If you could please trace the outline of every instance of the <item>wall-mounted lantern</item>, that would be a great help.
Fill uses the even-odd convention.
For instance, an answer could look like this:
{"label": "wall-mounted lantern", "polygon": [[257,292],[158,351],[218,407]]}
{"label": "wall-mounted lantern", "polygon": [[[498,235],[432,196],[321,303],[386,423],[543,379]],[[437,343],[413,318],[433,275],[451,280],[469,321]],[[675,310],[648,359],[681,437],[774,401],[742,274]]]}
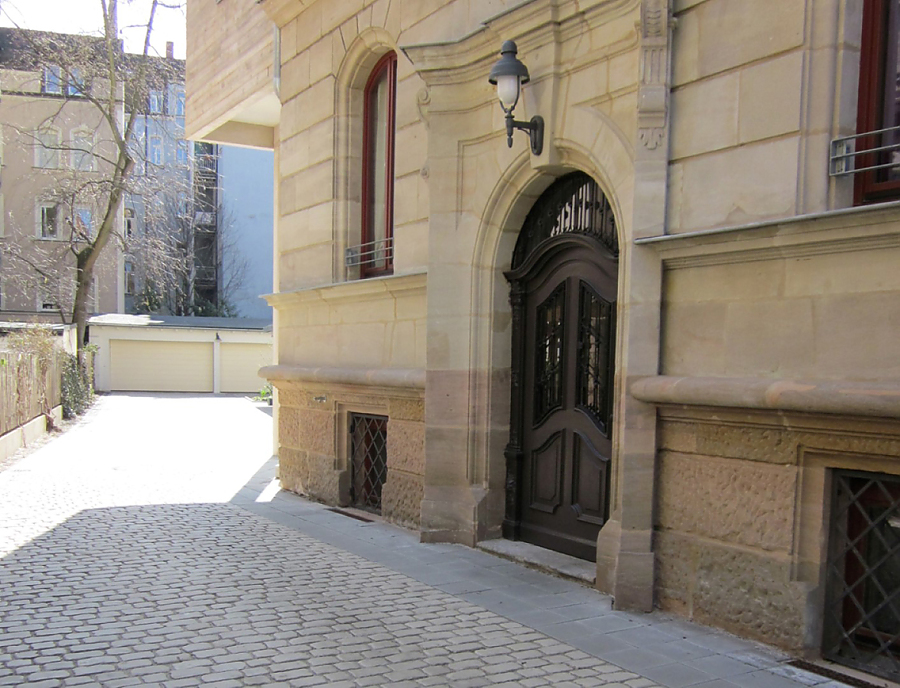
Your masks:
{"label": "wall-mounted lantern", "polygon": [[530,79],[527,67],[517,57],[517,47],[514,41],[505,41],[501,49],[501,58],[495,63],[490,72],[489,82],[497,87],[497,92],[502,108],[506,115],[506,125],[508,146],[512,148],[512,139],[514,129],[525,131],[529,137],[533,154],[540,155],[542,150],[544,126],[543,117],[536,115],[528,122],[514,120],[513,112],[519,100],[522,85],[528,83]]}

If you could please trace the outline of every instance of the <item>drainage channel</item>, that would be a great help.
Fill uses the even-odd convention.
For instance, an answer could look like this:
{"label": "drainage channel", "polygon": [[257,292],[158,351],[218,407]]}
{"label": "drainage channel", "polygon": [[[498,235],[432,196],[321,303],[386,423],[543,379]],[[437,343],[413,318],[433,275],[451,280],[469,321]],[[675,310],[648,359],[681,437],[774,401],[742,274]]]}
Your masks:
{"label": "drainage channel", "polygon": [[796,659],[785,663],[789,666],[795,667],[845,684],[857,688],[885,688],[885,686],[896,685],[887,681],[880,683],[876,683],[839,671],[834,670],[824,666],[815,663],[800,659]]}

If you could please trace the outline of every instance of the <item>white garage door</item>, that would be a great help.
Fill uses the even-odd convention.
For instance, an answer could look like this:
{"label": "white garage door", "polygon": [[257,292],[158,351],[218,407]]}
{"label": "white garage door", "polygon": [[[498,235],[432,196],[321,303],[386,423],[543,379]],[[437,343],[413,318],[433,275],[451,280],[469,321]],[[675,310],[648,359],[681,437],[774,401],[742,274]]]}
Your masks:
{"label": "white garage door", "polygon": [[116,391],[162,391],[185,392],[213,392],[213,344],[209,342],[182,342],[110,340],[111,390]]}
{"label": "white garage door", "polygon": [[220,388],[222,392],[240,392],[245,393],[258,392],[266,381],[258,376],[258,369],[272,363],[272,346],[268,344],[254,344],[222,343],[220,350],[221,379]]}

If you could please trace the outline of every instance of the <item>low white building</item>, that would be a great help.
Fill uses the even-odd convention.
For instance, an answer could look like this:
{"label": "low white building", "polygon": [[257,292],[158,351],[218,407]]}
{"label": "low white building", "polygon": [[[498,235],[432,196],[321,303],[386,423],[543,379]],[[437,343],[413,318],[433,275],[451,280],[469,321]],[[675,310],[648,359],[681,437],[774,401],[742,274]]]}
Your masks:
{"label": "low white building", "polygon": [[272,330],[269,321],[252,319],[109,314],[92,317],[89,322],[90,343],[98,347],[95,359],[95,387],[97,391],[145,391],[223,393],[244,393],[257,392],[265,382],[258,377],[259,368],[272,363]]}

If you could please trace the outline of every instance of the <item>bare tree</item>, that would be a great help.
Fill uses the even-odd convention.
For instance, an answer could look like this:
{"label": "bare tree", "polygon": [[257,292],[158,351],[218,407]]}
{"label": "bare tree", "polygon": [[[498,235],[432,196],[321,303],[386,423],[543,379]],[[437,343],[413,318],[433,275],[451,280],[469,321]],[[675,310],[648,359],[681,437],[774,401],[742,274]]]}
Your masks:
{"label": "bare tree", "polygon": [[145,178],[141,187],[143,228],[126,239],[126,250],[133,259],[133,286],[136,292],[135,305],[140,312],[162,312],[176,315],[221,316],[237,316],[232,297],[244,285],[249,267],[247,258],[239,251],[235,236],[236,224],[232,215],[220,201],[217,173],[202,174],[204,165],[215,171],[217,155],[208,144],[185,166],[174,165],[164,174]]}
{"label": "bare tree", "polygon": [[[154,73],[148,54],[154,18],[160,0],[150,0],[142,55],[126,55],[118,38],[117,0],[98,0],[104,18],[101,37],[65,36],[35,32],[19,32],[20,50],[29,66],[45,79],[56,79],[63,96],[38,126],[18,131],[22,137],[30,137],[38,155],[47,156],[48,168],[59,168],[60,156],[67,156],[69,163],[67,172],[57,174],[55,186],[47,194],[48,207],[63,208],[47,212],[46,224],[56,232],[63,228],[58,242],[26,255],[9,247],[11,256],[25,262],[45,287],[54,282],[61,316],[71,307],[71,320],[77,326],[79,357],[85,344],[86,320],[95,272],[106,248],[121,235],[121,208],[135,169],[135,121],[144,106]],[[55,135],[57,124],[71,118],[70,102],[89,105],[92,115],[85,122],[85,136],[65,141]],[[96,210],[96,215],[86,227],[84,207]]]}

